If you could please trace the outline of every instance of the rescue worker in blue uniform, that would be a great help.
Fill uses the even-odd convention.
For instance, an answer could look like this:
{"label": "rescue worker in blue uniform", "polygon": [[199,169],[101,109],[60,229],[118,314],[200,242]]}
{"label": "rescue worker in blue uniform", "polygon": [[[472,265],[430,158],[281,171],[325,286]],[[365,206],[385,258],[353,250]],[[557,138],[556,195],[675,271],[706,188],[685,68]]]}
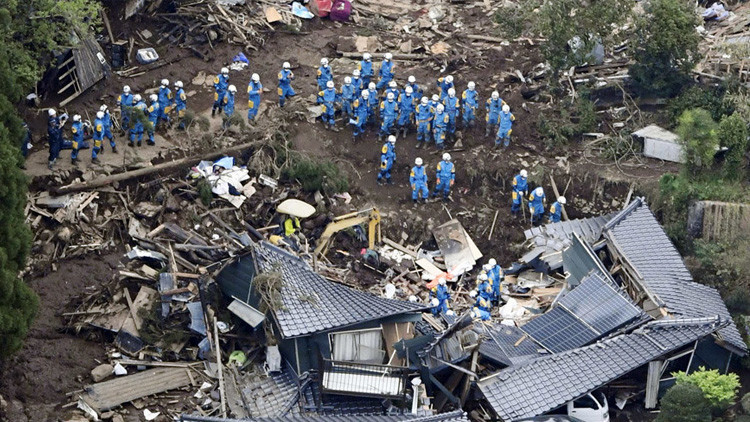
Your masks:
{"label": "rescue worker in blue uniform", "polygon": [[493,296],[493,290],[492,283],[486,273],[482,272],[477,278],[477,287],[476,291],[477,297],[477,306],[479,303],[479,301],[483,299],[491,303]]}
{"label": "rescue worker in blue uniform", "polygon": [[453,79],[453,75],[448,75],[437,80],[437,86],[441,89],[440,97],[440,101],[444,101],[448,94],[449,89],[454,88]]}
{"label": "rescue worker in blue uniform", "polygon": [[258,112],[261,100],[261,93],[263,88],[258,73],[253,73],[247,89],[248,97],[248,120],[250,121],[254,120]]}
{"label": "rescue worker in blue uniform", "polygon": [[513,178],[512,185],[512,198],[511,213],[516,218],[521,208],[523,200],[528,193],[528,174],[527,170],[523,169]]}
{"label": "rescue worker in blue uniform", "polygon": [[186,94],[184,90],[184,86],[182,81],[176,81],[174,85],[174,89],[175,89],[172,107],[177,113],[178,124],[178,128],[183,129],[185,128],[185,122],[186,104],[187,98]]}
{"label": "rescue worker in blue uniform", "polygon": [[143,120],[147,117],[145,114],[147,107],[140,94],[136,94],[133,99],[134,105],[131,111],[131,115],[134,119],[134,123],[130,131],[129,146],[133,147],[137,137],[137,145],[141,147],[144,130]]}
{"label": "rescue worker in blue uniform", "polygon": [[355,97],[359,95],[363,89],[367,89],[367,85],[363,84],[363,81],[361,77],[361,73],[359,69],[354,69],[351,79],[352,86],[354,87]]}
{"label": "rescue worker in blue uniform", "polygon": [[416,97],[421,97],[423,93],[419,86],[416,82],[416,80],[415,76],[411,75],[408,78],[407,86],[411,87],[413,92]]}
{"label": "rescue worker in blue uniform", "polygon": [[417,105],[416,110],[417,134],[417,143],[416,148],[418,149],[430,141],[430,136],[431,125],[434,115],[434,111],[429,104],[429,100],[426,96],[421,98],[421,102]]}
{"label": "rescue worker in blue uniform", "polygon": [[383,93],[382,98],[386,100],[388,92],[389,93],[393,93],[394,94],[394,98],[398,101],[400,94],[396,81],[389,81],[388,86]]}
{"label": "rescue worker in blue uniform", "polygon": [[390,135],[387,142],[383,144],[381,149],[380,164],[380,169],[377,178],[377,182],[379,185],[383,183],[383,178],[388,184],[392,184],[391,174],[391,170],[396,158],[395,146],[396,138],[394,135]]}
{"label": "rescue worker in blue uniform", "polygon": [[504,148],[509,146],[512,130],[512,125],[515,120],[514,115],[510,111],[510,107],[506,104],[502,106],[502,110],[499,117],[500,122],[495,143],[495,147],[499,147],[502,141]]}
{"label": "rescue worker in blue uniform", "polygon": [[290,62],[284,62],[282,66],[282,70],[278,73],[278,87],[277,91],[279,96],[279,106],[284,107],[287,98],[295,96],[296,94],[291,85],[291,81],[294,79],[294,75],[290,68]]}
{"label": "rescue worker in blue uniform", "polygon": [[475,89],[475,83],[471,80],[468,84],[467,89],[462,94],[463,123],[467,127],[473,126],[476,118],[476,110],[479,103],[477,91]]}
{"label": "rescue worker in blue uniform", "polygon": [[399,99],[399,108],[400,113],[398,123],[399,130],[402,132],[405,138],[407,135],[409,126],[411,125],[414,120],[415,112],[416,97],[413,93],[411,86],[407,86],[404,92]]}
{"label": "rescue worker in blue uniform", "polygon": [[327,87],[327,82],[334,80],[331,67],[329,66],[329,62],[327,58],[322,58],[320,62],[320,66],[317,70],[317,82],[319,91],[324,91]]}
{"label": "rescue worker in blue uniform", "polygon": [[99,164],[100,162],[98,158],[99,153],[103,151],[104,125],[103,119],[105,114],[101,111],[96,112],[96,118],[93,125],[93,138],[92,159],[92,163]]}
{"label": "rescue worker in blue uniform", "polygon": [[121,113],[121,126],[123,131],[127,131],[130,127],[130,122],[131,108],[134,103],[134,98],[130,88],[127,84],[123,88],[123,92],[118,96],[117,101],[117,105],[120,109]]}
{"label": "rescue worker in blue uniform", "polygon": [[171,110],[171,105],[173,101],[173,96],[171,90],[168,88],[169,82],[167,79],[162,79],[160,88],[158,94],[160,113],[161,113],[159,117],[160,121],[170,122],[169,114]]}
{"label": "rescue worker in blue uniform", "polygon": [[226,94],[229,83],[229,71],[227,67],[223,67],[218,75],[214,79],[214,87],[215,91],[214,102],[212,109],[212,118],[217,111],[221,114],[223,108],[224,102],[224,98]]}
{"label": "rescue worker in blue uniform", "polygon": [[371,58],[371,54],[367,53],[363,53],[363,59],[360,61],[358,70],[359,70],[363,88],[368,87],[374,75],[374,71]]}
{"label": "rescue worker in blue uniform", "polygon": [[362,90],[360,98],[355,99],[352,105],[354,112],[354,116],[350,121],[353,125],[353,138],[355,142],[364,132],[368,118],[369,108],[368,102],[369,96],[369,90]]}
{"label": "rescue worker in blue uniform", "polygon": [[445,111],[444,104],[438,104],[437,106],[432,124],[433,128],[433,137],[435,141],[436,145],[438,149],[443,149],[446,136],[446,131],[448,127],[450,119],[449,115]]}
{"label": "rescue worker in blue uniform", "polygon": [[325,126],[330,129],[335,129],[335,104],[337,96],[333,80],[326,81],[326,88],[318,93],[317,103],[324,106],[323,114],[320,116],[323,121]]}
{"label": "rescue worker in blue uniform", "polygon": [[375,82],[369,82],[367,90],[369,94],[368,99],[368,122],[374,125],[376,121],[376,117],[378,113],[380,103],[376,86]]}
{"label": "rescue worker in blue uniform", "polygon": [[542,218],[545,212],[546,198],[543,188],[540,186],[535,189],[529,196],[529,209],[533,226],[537,226],[542,223]]}
{"label": "rescue worker in blue uniform", "polygon": [[235,97],[237,90],[235,85],[229,85],[227,92],[224,98],[224,102],[223,107],[224,116],[223,127],[228,128],[231,124],[230,120],[233,115],[235,108]]}
{"label": "rescue worker in blue uniform", "polygon": [[441,104],[440,99],[440,98],[437,94],[433,94],[430,100],[430,104],[429,102],[430,107],[433,111],[433,115],[437,109],[437,105],[440,104]]}
{"label": "rescue worker in blue uniform", "polygon": [[65,142],[63,138],[62,128],[67,118],[66,113],[59,117],[58,117],[55,109],[49,109],[48,114],[48,132],[49,150],[48,167],[51,171],[60,152],[64,147]]}
{"label": "rescue worker in blue uniform", "polygon": [[28,124],[24,121],[22,124],[24,135],[21,142],[21,151],[24,158],[24,162],[21,166],[22,169],[26,169],[25,160],[28,156],[29,152],[32,147],[31,140],[32,142],[32,134]]}
{"label": "rescue worker in blue uniform", "polygon": [[485,106],[486,112],[486,124],[485,137],[488,137],[491,131],[494,131],[499,122],[499,117],[502,107],[505,103],[500,97],[498,91],[493,91],[490,98],[486,102]]}
{"label": "rescue worker in blue uniform", "polygon": [[394,76],[394,71],[395,65],[392,60],[392,53],[386,53],[383,61],[381,64],[379,71],[379,76],[380,78],[377,84],[377,89],[379,90],[384,88],[387,84],[393,80]]}
{"label": "rescue worker in blue uniform", "polygon": [[[155,93],[150,96],[151,104],[147,109],[148,115],[148,119],[150,123],[149,127],[147,131],[148,135],[147,145],[155,145],[154,134],[156,130],[160,115],[161,115],[160,106],[158,102],[158,97]],[[226,99],[226,95],[224,98]]]}
{"label": "rescue worker in blue uniform", "polygon": [[72,144],[71,161],[73,165],[77,165],[78,155],[79,151],[84,143],[84,134],[83,125],[80,115],[73,115],[73,122],[71,126],[72,140]]}
{"label": "rescue worker in blue uniform", "polygon": [[455,89],[451,87],[448,91],[448,96],[444,99],[445,111],[449,117],[449,121],[447,131],[448,135],[454,136],[456,128],[456,123],[460,111],[459,109],[460,107],[459,100],[456,96]]}
{"label": "rescue worker in blue uniform", "polygon": [[446,313],[450,310],[449,303],[451,299],[450,292],[446,284],[445,278],[441,278],[438,285],[431,289],[430,294],[434,299],[437,299],[437,305],[433,307],[432,312],[434,315],[438,315],[442,313]]}
{"label": "rescue worker in blue uniform", "polygon": [[424,203],[429,196],[426,168],[424,167],[422,158],[418,157],[415,160],[415,166],[411,169],[409,181],[412,191],[412,199],[415,204],[420,200],[420,193],[421,195],[421,202]]}
{"label": "rescue worker in blue uniform", "polygon": [[562,208],[566,203],[566,198],[563,196],[559,196],[557,201],[552,204],[549,209],[549,217],[550,223],[556,223],[561,221],[562,212]]}
{"label": "rescue worker in blue uniform", "polygon": [[105,114],[102,120],[104,124],[104,138],[108,139],[113,152],[114,153],[118,153],[117,148],[114,139],[112,131],[112,125],[113,125],[111,116],[106,105],[102,105],[99,110]]}
{"label": "rescue worker in blue uniform", "polygon": [[491,319],[491,314],[487,306],[486,301],[483,301],[482,306],[475,306],[472,310],[470,314],[473,319],[478,319],[482,321],[487,321]]}
{"label": "rescue worker in blue uniform", "polygon": [[353,116],[353,102],[355,99],[358,92],[354,86],[353,86],[351,77],[344,77],[344,84],[341,88],[340,94],[342,109],[342,113],[349,117]]}
{"label": "rescue worker in blue uniform", "polygon": [[397,117],[399,109],[398,104],[395,100],[393,93],[389,93],[384,101],[380,105],[380,115],[382,122],[379,135],[379,140],[382,140],[383,136],[386,136],[390,134]]}
{"label": "rescue worker in blue uniform", "polygon": [[452,187],[455,181],[455,167],[451,160],[450,154],[446,152],[442,156],[442,161],[436,166],[436,177],[437,183],[432,195],[433,197],[437,196],[440,191],[442,191],[444,201],[447,201]]}
{"label": "rescue worker in blue uniform", "polygon": [[487,274],[489,281],[492,286],[492,302],[499,302],[501,299],[502,288],[501,284],[504,278],[504,274],[501,267],[499,266],[494,258],[491,258],[483,267],[484,272]]}

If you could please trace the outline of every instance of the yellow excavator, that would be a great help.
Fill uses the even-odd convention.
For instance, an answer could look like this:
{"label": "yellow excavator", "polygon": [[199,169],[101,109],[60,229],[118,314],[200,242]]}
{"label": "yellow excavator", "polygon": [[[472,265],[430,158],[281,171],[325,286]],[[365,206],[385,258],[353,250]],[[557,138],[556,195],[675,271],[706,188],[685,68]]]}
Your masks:
{"label": "yellow excavator", "polygon": [[381,216],[379,211],[375,208],[370,208],[339,216],[334,218],[332,222],[328,224],[318,240],[318,243],[314,251],[315,256],[319,257],[326,254],[332,237],[338,232],[342,230],[367,223],[368,227],[368,248],[374,249],[376,238],[378,243],[381,242],[381,233],[380,226]]}

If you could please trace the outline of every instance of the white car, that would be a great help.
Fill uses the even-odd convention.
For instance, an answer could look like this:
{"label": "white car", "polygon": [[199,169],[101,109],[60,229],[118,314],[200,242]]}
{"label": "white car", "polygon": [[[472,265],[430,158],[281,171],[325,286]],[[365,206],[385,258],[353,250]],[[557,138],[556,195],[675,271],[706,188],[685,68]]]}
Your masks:
{"label": "white car", "polygon": [[567,415],[573,417],[577,418],[584,422],[610,422],[608,404],[605,395],[600,392],[593,392],[585,395],[577,399],[567,403]]}

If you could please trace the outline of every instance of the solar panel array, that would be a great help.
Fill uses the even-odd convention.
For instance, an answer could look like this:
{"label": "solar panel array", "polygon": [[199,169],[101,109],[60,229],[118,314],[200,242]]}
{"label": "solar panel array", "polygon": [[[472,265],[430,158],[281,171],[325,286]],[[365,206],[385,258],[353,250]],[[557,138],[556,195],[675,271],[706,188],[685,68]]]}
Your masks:
{"label": "solar panel array", "polygon": [[549,350],[556,353],[580,347],[593,341],[639,317],[643,312],[602,275],[595,272],[583,279],[580,285],[562,297],[557,306],[544,314],[533,319],[521,328],[530,337]]}

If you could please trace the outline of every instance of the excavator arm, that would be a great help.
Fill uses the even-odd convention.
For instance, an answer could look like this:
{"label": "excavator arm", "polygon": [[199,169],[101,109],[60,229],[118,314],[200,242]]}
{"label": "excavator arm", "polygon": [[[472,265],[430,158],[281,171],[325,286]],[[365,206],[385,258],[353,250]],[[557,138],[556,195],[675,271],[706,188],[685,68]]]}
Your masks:
{"label": "excavator arm", "polygon": [[336,217],[325,229],[321,235],[314,252],[316,256],[322,256],[326,254],[332,237],[338,232],[355,226],[368,224],[368,247],[373,250],[377,237],[377,242],[381,241],[380,223],[381,219],[379,211],[374,208],[368,209]]}

